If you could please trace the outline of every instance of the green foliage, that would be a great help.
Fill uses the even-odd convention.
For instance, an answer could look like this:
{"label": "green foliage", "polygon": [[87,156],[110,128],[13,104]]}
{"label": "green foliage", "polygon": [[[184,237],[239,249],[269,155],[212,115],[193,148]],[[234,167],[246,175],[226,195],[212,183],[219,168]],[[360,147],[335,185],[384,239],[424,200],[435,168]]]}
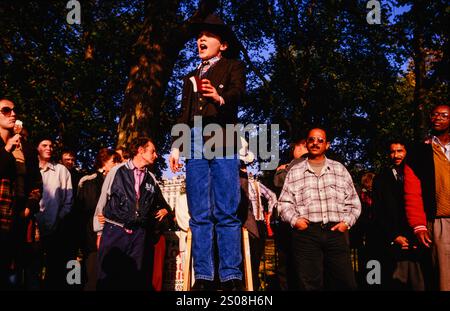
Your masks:
{"label": "green foliage", "polygon": [[[280,123],[283,162],[288,160],[287,142],[301,135],[312,126],[321,125],[327,127],[334,139],[330,156],[347,164],[354,173],[369,169],[377,170],[385,163],[385,141],[398,135],[411,139],[414,134],[414,117],[417,112],[417,93],[412,65],[406,70],[405,65],[415,59],[414,37],[423,36],[422,48],[435,56],[425,71],[426,110],[434,103],[448,100],[448,5],[443,1],[431,1],[419,17],[414,9],[418,2],[400,0],[382,1],[382,25],[369,25],[366,21],[366,1],[233,0],[220,2],[217,12],[235,31],[251,61],[248,65],[248,95],[240,110],[241,123]],[[142,46],[136,46],[146,20],[152,25],[150,43],[158,42],[167,60],[162,65],[163,80],[150,81],[153,94],[161,92],[165,95],[146,104],[149,111],[158,114],[149,120],[148,130],[157,128],[159,153],[167,153],[170,146],[170,130],[180,112],[181,78],[198,63],[194,41],[190,40],[184,48],[172,47],[176,37],[157,29],[177,29],[198,10],[199,1],[166,1],[163,7],[152,1],[91,1],[82,1],[82,24],[70,26],[66,22],[67,11],[64,1],[54,2],[29,1],[27,6],[20,2],[2,1],[0,5],[0,53],[0,97],[11,98],[21,110],[21,117],[32,135],[51,134],[58,139],[59,144],[77,150],[84,166],[89,166],[95,153],[100,147],[116,145],[118,120],[123,116],[125,89]],[[394,19],[391,13],[406,5],[405,11]],[[167,77],[169,82],[157,85]]]}
{"label": "green foliage", "polygon": [[[135,1],[100,2],[97,7],[97,1],[84,1],[82,5],[82,25],[67,25],[66,20],[67,10],[64,2],[31,1],[25,6],[23,2],[3,1],[0,6],[1,58],[0,97],[11,98],[20,110],[20,117],[30,132],[32,140],[44,134],[49,135],[57,139],[59,147],[65,146],[78,152],[82,163],[86,166],[90,166],[98,149],[105,146],[115,146],[117,122],[129,69],[128,59],[130,47],[136,39],[142,19],[142,11]],[[85,54],[88,44],[93,46],[93,58],[86,58]]]}

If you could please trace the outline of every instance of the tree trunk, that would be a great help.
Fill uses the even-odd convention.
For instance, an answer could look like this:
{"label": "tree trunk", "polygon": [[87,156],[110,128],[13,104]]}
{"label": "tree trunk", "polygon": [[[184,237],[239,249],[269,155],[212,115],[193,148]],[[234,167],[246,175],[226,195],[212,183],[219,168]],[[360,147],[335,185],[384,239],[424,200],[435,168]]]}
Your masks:
{"label": "tree trunk", "polygon": [[414,63],[415,85],[413,102],[414,102],[415,111],[414,124],[414,137],[416,141],[423,141],[427,132],[427,125],[425,113],[427,104],[426,97],[425,81],[426,79],[426,54],[424,44],[424,20],[423,13],[426,7],[425,3],[422,1],[418,1],[413,4],[412,8],[416,23],[414,30],[413,47],[414,57],[413,55]]}

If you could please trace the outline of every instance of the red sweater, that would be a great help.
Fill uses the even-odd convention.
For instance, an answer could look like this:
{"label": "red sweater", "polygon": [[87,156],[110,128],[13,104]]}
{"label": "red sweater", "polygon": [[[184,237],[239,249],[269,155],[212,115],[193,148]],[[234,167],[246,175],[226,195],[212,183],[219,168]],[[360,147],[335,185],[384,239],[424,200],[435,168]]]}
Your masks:
{"label": "red sweater", "polygon": [[407,165],[405,165],[404,176],[404,184],[405,204],[405,208],[409,225],[414,228],[414,232],[422,230],[427,230],[426,225],[427,224],[423,201],[422,197],[422,193],[421,182],[412,169]]}

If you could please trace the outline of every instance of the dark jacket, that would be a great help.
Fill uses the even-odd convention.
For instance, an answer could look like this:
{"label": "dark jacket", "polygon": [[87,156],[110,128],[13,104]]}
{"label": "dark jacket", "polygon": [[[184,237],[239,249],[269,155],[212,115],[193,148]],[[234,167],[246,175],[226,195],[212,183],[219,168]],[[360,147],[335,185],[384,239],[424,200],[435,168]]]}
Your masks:
{"label": "dark jacket", "polygon": [[204,98],[199,99],[198,93],[194,93],[192,84],[189,78],[198,74],[198,70],[191,71],[184,79],[184,83],[182,97],[182,113],[177,122],[192,125],[194,116],[203,116],[203,126],[211,123],[215,123],[224,126],[227,124],[235,124],[237,120],[238,105],[242,101],[245,91],[246,84],[245,75],[245,67],[242,62],[234,59],[221,58],[217,63],[208,70],[204,78],[210,80],[212,85],[215,87],[218,93],[224,99],[225,104],[221,106],[211,100]]}
{"label": "dark jacket", "polygon": [[[164,199],[159,186],[155,181],[154,176],[146,169],[140,188],[140,194],[139,201],[136,200],[136,194],[134,188],[134,175],[132,162],[130,160],[122,165],[115,167],[110,171],[105,180],[100,198],[96,208],[96,215],[102,212],[105,218],[123,225],[127,228],[145,227],[157,225],[154,216],[158,210],[164,208],[171,213],[171,208]],[[99,231],[103,229],[96,224],[96,216],[94,216],[94,231]]]}
{"label": "dark jacket", "polygon": [[4,232],[10,232],[12,227],[14,214],[14,185],[13,183],[16,177],[16,168],[15,159],[13,155],[5,150],[5,145],[4,141],[0,137],[0,235]]}
{"label": "dark jacket", "polygon": [[12,153],[5,150],[5,146],[6,146],[5,142],[0,138],[0,179],[5,179],[14,180],[16,175],[16,172],[15,159]]}
{"label": "dark jacket", "polygon": [[[39,210],[39,203],[40,197],[30,197],[30,191],[38,189],[42,195],[42,177],[39,168],[37,151],[31,144],[26,141],[22,141],[21,145],[25,160],[25,166],[26,174],[24,180],[24,196],[19,197],[16,195],[12,198],[14,203],[7,206],[1,198],[4,196],[0,193],[1,209],[0,213],[1,223],[11,221],[14,216],[16,228],[19,235],[20,239],[25,238],[26,230],[28,223],[30,219],[23,219],[19,217],[20,213],[27,207],[30,209],[32,217]],[[8,152],[4,149],[5,144],[1,138],[0,141],[0,180],[3,179],[9,180],[11,189],[9,189],[10,194],[14,193],[14,182],[17,176],[16,164],[16,160],[12,153]],[[6,219],[10,217],[10,221]]]}
{"label": "dark jacket", "polygon": [[[23,141],[22,143],[21,141],[22,149],[25,158],[26,174],[24,189],[25,194],[29,194],[32,190],[36,189],[40,189],[42,193],[42,177],[39,168],[38,155],[36,149],[29,142]],[[14,157],[12,152],[7,152],[5,149],[5,144],[1,138],[0,141],[0,179],[5,178],[9,179],[13,181],[16,177],[16,160]]]}
{"label": "dark jacket", "polygon": [[380,233],[385,245],[389,245],[395,238],[401,235],[405,237],[412,242],[416,240],[413,231],[408,224],[406,214],[404,203],[403,181],[396,180],[391,168],[387,168],[375,177],[373,189],[374,199],[375,222],[377,226],[381,231]]}
{"label": "dark jacket", "polygon": [[73,168],[69,170],[71,176],[73,192],[76,195],[78,192],[78,186],[80,181],[83,176],[82,172],[75,168]]}
{"label": "dark jacket", "polygon": [[77,233],[80,234],[80,246],[84,253],[89,253],[97,250],[96,242],[97,236],[93,229],[93,218],[104,180],[104,175],[97,171],[96,173],[89,175],[83,177],[80,181],[77,194],[75,201],[75,207],[79,214],[80,224],[79,222]]}
{"label": "dark jacket", "polygon": [[295,164],[303,162],[305,159],[306,161],[306,156],[303,156],[297,159],[294,159],[289,163],[285,169],[281,169],[275,172],[274,178],[273,182],[275,187],[279,188],[283,188],[286,176],[289,171]]}
{"label": "dark jacket", "polygon": [[428,221],[435,220],[437,210],[435,194],[436,194],[435,175],[435,171],[433,154],[432,145],[422,143],[417,145],[408,153],[408,157],[406,163],[413,171],[420,181],[425,214]]}
{"label": "dark jacket", "polygon": [[[42,176],[40,172],[39,165],[38,154],[35,147],[31,144],[23,140],[22,144],[22,148],[25,158],[26,173],[25,184],[25,192],[28,196],[32,190],[39,189],[42,196],[43,185]],[[39,211],[39,199],[36,200],[27,198],[27,207],[30,208],[32,213],[35,213]],[[22,209],[25,207],[20,207],[18,208]]]}

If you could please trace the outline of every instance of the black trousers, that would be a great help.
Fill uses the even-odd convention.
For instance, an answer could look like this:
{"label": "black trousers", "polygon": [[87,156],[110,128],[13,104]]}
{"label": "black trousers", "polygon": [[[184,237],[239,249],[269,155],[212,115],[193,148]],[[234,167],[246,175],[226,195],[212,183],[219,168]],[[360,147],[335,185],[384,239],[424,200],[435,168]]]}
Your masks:
{"label": "black trousers", "polygon": [[88,291],[94,291],[96,290],[97,278],[98,271],[97,270],[97,258],[98,254],[97,250],[92,252],[86,252],[86,256],[84,262],[84,269],[85,275],[84,286],[83,290]]}
{"label": "black trousers", "polygon": [[307,229],[302,231],[298,230],[293,230],[292,237],[292,252],[294,259],[300,290],[356,290],[356,282],[351,263],[350,249],[348,242],[348,234],[330,230],[335,223],[330,223],[323,225],[320,223],[310,223]]}
{"label": "black trousers", "polygon": [[105,223],[98,253],[98,260],[97,271],[98,275],[97,286],[97,290],[143,290],[145,285],[145,274],[143,271],[143,262],[145,246],[146,230],[143,228],[134,229],[131,233],[127,233],[124,228],[109,223]]}
{"label": "black trousers", "polygon": [[260,286],[259,269],[262,257],[264,253],[265,249],[265,245],[267,234],[266,226],[264,221],[256,221],[256,222],[258,228],[259,238],[256,237],[250,234],[250,242],[251,264],[252,268],[253,286],[255,290],[258,290]]}
{"label": "black trousers", "polygon": [[277,276],[279,284],[279,290],[299,290],[298,285],[297,276],[295,272],[295,265],[292,253],[292,229],[290,224],[280,221],[276,227],[275,237],[275,241],[277,250],[278,259],[277,272]]}
{"label": "black trousers", "polygon": [[58,291],[65,290],[70,290],[76,288],[72,285],[69,285],[66,278],[69,271],[67,268],[68,261],[74,259],[73,255],[70,250],[62,230],[58,229],[57,231],[48,236],[41,237],[42,250],[43,252],[44,264],[46,268],[46,275],[44,283],[44,290],[54,290]]}

